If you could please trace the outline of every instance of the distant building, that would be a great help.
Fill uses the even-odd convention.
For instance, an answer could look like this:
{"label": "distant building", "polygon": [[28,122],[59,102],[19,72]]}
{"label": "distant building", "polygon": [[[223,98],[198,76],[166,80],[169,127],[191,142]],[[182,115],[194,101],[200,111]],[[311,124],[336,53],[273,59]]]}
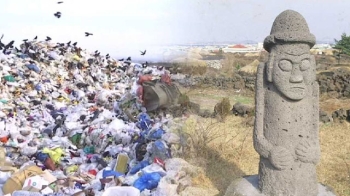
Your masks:
{"label": "distant building", "polygon": [[224,53],[250,53],[259,52],[262,50],[259,50],[257,46],[253,45],[246,45],[238,44],[236,45],[230,45],[222,49]]}

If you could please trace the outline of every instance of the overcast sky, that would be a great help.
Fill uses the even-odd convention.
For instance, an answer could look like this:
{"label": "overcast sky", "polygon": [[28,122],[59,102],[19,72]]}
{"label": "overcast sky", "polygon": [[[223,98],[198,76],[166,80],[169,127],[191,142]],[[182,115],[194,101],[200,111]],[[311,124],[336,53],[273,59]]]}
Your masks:
{"label": "overcast sky", "polygon": [[[56,42],[78,41],[80,46],[91,50],[99,49],[101,51],[119,56],[126,54],[139,55],[139,50],[147,49],[151,54],[154,46],[172,44],[183,44],[203,42],[221,42],[225,41],[238,42],[246,40],[252,40],[261,43],[270,32],[271,26],[276,16],[286,9],[292,9],[301,13],[306,19],[312,32],[318,40],[331,41],[335,38],[339,38],[342,32],[350,33],[350,0],[344,0],[63,0],[64,4],[57,4],[57,0],[1,0],[0,13],[0,22],[1,26],[0,33],[4,34],[4,42],[16,40],[16,45],[24,38],[32,39],[36,35],[43,40],[48,35]],[[62,17],[58,20],[53,14],[58,11],[62,12]],[[84,37],[84,31],[94,33],[91,37]]]}

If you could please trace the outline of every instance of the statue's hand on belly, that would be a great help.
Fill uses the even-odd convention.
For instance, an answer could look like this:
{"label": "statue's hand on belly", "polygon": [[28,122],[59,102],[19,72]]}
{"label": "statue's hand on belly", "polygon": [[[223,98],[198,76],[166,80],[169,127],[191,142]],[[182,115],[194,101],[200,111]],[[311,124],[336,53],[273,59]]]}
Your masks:
{"label": "statue's hand on belly", "polygon": [[272,148],[269,155],[269,159],[271,163],[276,169],[281,170],[287,169],[289,167],[293,164],[294,160],[293,156],[289,150],[283,147],[279,146],[276,146]]}
{"label": "statue's hand on belly", "polygon": [[295,152],[297,156],[298,160],[299,160],[306,163],[312,163],[317,164],[319,160],[320,154],[319,149],[316,148],[314,144],[313,146],[312,143],[308,140],[305,139],[301,141],[296,148]]}

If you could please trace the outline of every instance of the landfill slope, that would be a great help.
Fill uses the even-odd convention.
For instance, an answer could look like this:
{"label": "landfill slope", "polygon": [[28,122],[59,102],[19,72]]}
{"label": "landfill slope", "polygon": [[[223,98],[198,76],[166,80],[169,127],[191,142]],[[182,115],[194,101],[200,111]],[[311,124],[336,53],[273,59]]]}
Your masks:
{"label": "landfill slope", "polygon": [[183,125],[167,113],[152,117],[143,106],[142,95],[140,88],[139,78],[145,74],[152,75],[151,80],[158,82],[169,73],[164,67],[134,63],[130,60],[116,60],[107,55],[101,55],[98,51],[90,52],[74,45],[34,40],[30,41],[26,40],[18,49],[14,47],[7,49],[0,53],[0,77],[1,81],[0,104],[0,195],[44,195],[48,196],[79,195],[167,195],[183,195],[194,190],[191,179],[202,171],[179,158],[174,158],[181,146],[180,137],[177,130]]}

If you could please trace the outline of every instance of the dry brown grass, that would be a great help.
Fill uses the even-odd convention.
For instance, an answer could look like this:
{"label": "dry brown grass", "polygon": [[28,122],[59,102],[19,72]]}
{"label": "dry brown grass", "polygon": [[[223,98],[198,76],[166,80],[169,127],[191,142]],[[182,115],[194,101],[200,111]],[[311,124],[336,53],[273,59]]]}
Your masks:
{"label": "dry brown grass", "polygon": [[[259,157],[253,147],[252,134],[252,127],[247,127],[242,124],[243,118],[231,115],[227,117],[225,123],[217,122],[217,119],[206,119],[196,116],[191,116],[186,122],[183,131],[191,135],[191,142],[192,150],[189,151],[186,159],[191,163],[205,168],[206,176],[195,179],[197,185],[202,187],[215,188],[221,191],[219,195],[223,195],[232,180],[241,176],[257,174]],[[350,164],[350,139],[349,134],[350,128],[350,124],[346,123],[341,124],[325,124],[320,126],[320,138],[322,154],[321,161],[317,168],[318,176],[320,182],[332,187],[341,196],[350,196],[350,172],[349,168]],[[220,92],[215,90],[203,92],[207,95],[195,98],[204,102],[209,97],[217,96]],[[207,103],[207,108],[213,108],[217,102],[211,102]],[[220,93],[225,96],[225,91]],[[191,94],[196,96],[196,93]],[[193,102],[191,95],[189,95]]]}
{"label": "dry brown grass", "polygon": [[333,98],[321,97],[320,102],[320,108],[324,111],[330,113],[339,109],[350,109],[350,99],[339,99]]}

